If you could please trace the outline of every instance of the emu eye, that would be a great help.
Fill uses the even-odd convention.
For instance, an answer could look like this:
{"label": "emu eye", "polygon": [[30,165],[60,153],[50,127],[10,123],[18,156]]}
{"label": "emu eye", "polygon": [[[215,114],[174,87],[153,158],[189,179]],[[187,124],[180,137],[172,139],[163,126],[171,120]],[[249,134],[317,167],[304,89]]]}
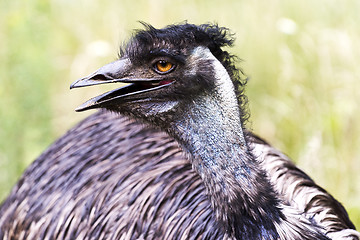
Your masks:
{"label": "emu eye", "polygon": [[175,65],[172,63],[164,60],[161,60],[157,61],[154,65],[154,67],[155,71],[161,74],[170,72],[174,67]]}

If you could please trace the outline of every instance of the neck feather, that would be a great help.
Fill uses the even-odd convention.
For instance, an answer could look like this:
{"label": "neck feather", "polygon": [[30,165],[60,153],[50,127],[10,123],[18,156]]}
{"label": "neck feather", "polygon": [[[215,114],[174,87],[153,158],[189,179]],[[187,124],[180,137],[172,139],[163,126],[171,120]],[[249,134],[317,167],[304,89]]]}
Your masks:
{"label": "neck feather", "polygon": [[279,222],[283,217],[273,190],[265,174],[253,157],[246,143],[242,128],[240,113],[232,82],[226,71],[218,61],[213,61],[216,74],[216,87],[209,93],[198,96],[191,100],[191,105],[183,117],[173,122],[169,131],[176,138],[186,151],[193,166],[203,180],[217,218],[225,227],[227,232],[241,239],[255,239],[267,236],[267,239],[277,239],[274,222]]}

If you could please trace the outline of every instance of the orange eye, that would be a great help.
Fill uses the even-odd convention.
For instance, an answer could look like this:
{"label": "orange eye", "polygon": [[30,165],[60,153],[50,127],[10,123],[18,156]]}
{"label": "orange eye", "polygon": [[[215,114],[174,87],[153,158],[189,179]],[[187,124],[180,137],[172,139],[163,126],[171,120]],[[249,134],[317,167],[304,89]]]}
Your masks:
{"label": "orange eye", "polygon": [[154,66],[156,71],[160,73],[165,73],[169,72],[172,68],[173,69],[174,66],[175,65],[170,62],[163,60],[159,60],[161,61],[156,62]]}

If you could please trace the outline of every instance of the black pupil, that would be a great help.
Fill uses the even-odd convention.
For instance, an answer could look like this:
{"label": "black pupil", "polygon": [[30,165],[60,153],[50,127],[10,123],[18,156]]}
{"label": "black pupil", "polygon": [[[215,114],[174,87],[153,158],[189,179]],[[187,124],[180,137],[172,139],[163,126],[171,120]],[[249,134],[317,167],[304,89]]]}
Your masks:
{"label": "black pupil", "polygon": [[168,66],[168,62],[164,61],[159,61],[159,65],[160,63],[161,67],[166,68]]}

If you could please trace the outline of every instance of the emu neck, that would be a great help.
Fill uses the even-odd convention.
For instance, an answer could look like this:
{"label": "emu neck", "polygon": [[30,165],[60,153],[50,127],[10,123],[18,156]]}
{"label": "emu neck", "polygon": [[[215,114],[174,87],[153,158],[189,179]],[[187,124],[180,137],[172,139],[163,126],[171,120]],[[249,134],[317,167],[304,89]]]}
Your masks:
{"label": "emu neck", "polygon": [[[258,166],[248,148],[242,130],[240,116],[236,113],[239,109],[231,109],[231,112],[227,112],[228,109],[221,108],[212,102],[213,98],[207,98],[195,102],[196,106],[190,114],[192,116],[187,120],[179,121],[175,124],[177,132],[182,134],[177,135],[178,140],[188,154],[194,168],[201,177],[204,183],[206,188],[218,221],[225,227],[227,232],[242,239],[256,239],[262,236],[268,236],[268,239],[276,239],[276,231],[273,222],[280,221],[281,213],[277,206],[278,202],[275,197],[272,191],[272,187],[267,180],[264,173]],[[211,112],[204,113],[204,109]]]}
{"label": "emu neck", "polygon": [[249,150],[244,137],[238,104],[230,79],[219,79],[218,85],[214,91],[191,100],[191,106],[184,116],[175,121],[170,130],[188,154],[190,160],[197,173],[201,176],[206,188],[218,221],[223,225],[227,233],[240,239],[257,239],[263,237],[267,239],[276,239],[278,235],[275,229],[274,222],[279,222],[282,215],[278,207],[278,202],[270,185],[263,171],[258,166]]}

